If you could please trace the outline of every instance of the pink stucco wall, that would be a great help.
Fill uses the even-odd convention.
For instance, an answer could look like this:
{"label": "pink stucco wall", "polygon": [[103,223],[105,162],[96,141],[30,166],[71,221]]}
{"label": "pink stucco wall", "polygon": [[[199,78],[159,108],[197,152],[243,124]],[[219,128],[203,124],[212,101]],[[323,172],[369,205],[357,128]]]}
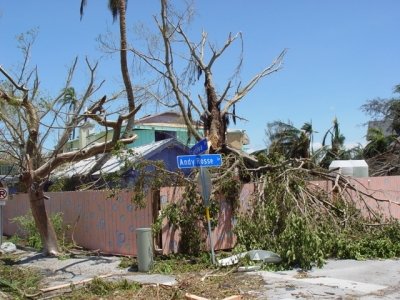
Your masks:
{"label": "pink stucco wall", "polygon": [[[236,241],[233,231],[234,224],[236,220],[232,214],[232,207],[231,203],[222,197],[220,199],[220,207],[218,217],[218,225],[212,232],[212,239],[215,250],[228,249],[232,249]],[[180,231],[173,226],[170,226],[167,220],[164,220],[162,230],[162,248],[164,254],[180,252],[179,251]],[[184,188],[180,187],[171,188],[167,187],[160,189],[160,196],[161,208],[162,208],[171,203],[180,203],[183,199]],[[242,189],[243,196],[240,197],[244,204],[246,202],[245,197],[250,193],[247,191],[252,189],[253,185],[245,185]],[[207,228],[202,228],[206,239],[206,248],[210,250],[210,241],[207,232]],[[205,211],[203,217],[206,221]]]}
{"label": "pink stucco wall", "polygon": [[[162,208],[169,203],[182,201],[183,188],[174,188],[169,187],[161,189],[159,197],[150,193],[146,199],[146,207],[142,209],[137,209],[130,199],[134,195],[129,192],[123,192],[109,199],[109,192],[97,191],[51,193],[46,194],[50,199],[46,201],[46,207],[50,215],[62,211],[64,223],[74,228],[74,239],[77,244],[87,249],[98,250],[104,253],[128,255],[136,255],[136,228],[151,227],[158,213],[158,207]],[[232,209],[230,203],[221,198],[217,228],[213,232],[213,242],[216,249],[228,249],[233,247],[235,240],[232,230],[235,221],[232,217]],[[18,232],[18,227],[16,223],[12,222],[12,218],[25,215],[30,211],[27,194],[16,194],[10,199],[3,210],[4,234],[12,235]],[[164,254],[178,252],[179,232],[164,219],[160,243],[154,238],[156,248],[161,246]],[[245,199],[249,193],[246,188],[243,188],[241,203],[245,204]],[[207,244],[209,249],[209,242],[207,238]],[[160,201],[159,206],[156,202]]]}
{"label": "pink stucco wall", "polygon": [[[104,253],[130,255],[136,255],[136,228],[146,227],[150,227],[153,221],[152,212],[152,199],[151,195],[147,196],[146,202],[147,204],[144,209],[137,209],[131,201],[132,192],[122,192],[113,198],[108,198],[109,193],[102,191],[84,191],[77,192],[47,193],[50,199],[46,201],[46,207],[50,215],[62,211],[64,222],[73,227],[75,224],[74,239],[77,244],[85,248],[95,250],[99,250]],[[17,225],[11,221],[13,217],[24,215],[29,211],[29,204],[27,194],[19,194],[14,196],[8,202],[3,211],[4,229],[4,234],[11,235],[17,232]]]}
{"label": "pink stucco wall", "polygon": [[[146,198],[146,207],[142,209],[138,208],[131,202],[132,192],[123,192],[111,198],[107,192],[99,191],[48,193],[50,199],[46,201],[46,207],[50,213],[62,212],[65,223],[75,227],[74,238],[77,244],[87,249],[98,250],[104,253],[136,256],[136,228],[151,227],[154,219],[157,215],[159,207],[164,207],[169,203],[182,201],[183,188],[161,188],[159,195],[149,194]],[[400,219],[400,175],[390,177],[374,177],[351,180],[351,184],[355,185],[362,191],[375,197],[378,201],[365,197],[365,202],[356,203],[367,213],[366,204],[371,208],[389,217]],[[229,202],[221,198],[217,227],[213,232],[213,241],[216,249],[228,249],[233,247],[236,241],[233,231],[236,220],[232,213],[232,208]],[[26,193],[13,196],[3,208],[3,228],[5,234],[11,235],[17,232],[17,225],[11,222],[12,217],[24,215],[29,211],[29,205]],[[165,219],[162,228],[161,241],[155,241],[157,249],[160,245],[164,254],[178,251],[179,239],[179,231],[169,225]],[[250,199],[257,193],[253,184],[247,184],[243,186],[239,199],[241,210],[245,212],[249,207]],[[310,183],[328,191],[332,190],[332,183],[324,181]],[[353,192],[350,196],[356,201],[357,196]]]}
{"label": "pink stucco wall", "polygon": [[[355,187],[359,192],[352,191],[348,196],[350,198],[355,202],[358,207],[362,209],[365,216],[369,215],[371,210],[375,213],[379,214],[385,218],[391,218],[400,219],[400,176],[388,176],[384,177],[373,177],[350,179],[349,177],[349,183]],[[315,181],[311,183],[331,193],[334,183],[327,181]]]}

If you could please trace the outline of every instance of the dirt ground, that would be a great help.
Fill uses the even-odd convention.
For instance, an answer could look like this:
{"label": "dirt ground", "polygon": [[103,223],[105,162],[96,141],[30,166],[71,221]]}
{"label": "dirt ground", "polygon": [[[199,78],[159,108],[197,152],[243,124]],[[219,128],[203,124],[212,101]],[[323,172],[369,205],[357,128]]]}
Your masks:
{"label": "dirt ground", "polygon": [[[113,282],[125,280],[138,283],[142,286],[138,292],[116,291],[108,296],[102,296],[101,299],[125,299],[129,297],[133,299],[186,299],[187,293],[210,299],[223,299],[235,295],[241,295],[241,299],[252,299],[257,298],[258,290],[263,289],[264,282],[261,276],[250,276],[241,272],[237,272],[233,269],[213,270],[202,270],[194,272],[187,272],[171,275],[140,273],[131,266],[121,267],[121,257],[94,255],[62,259],[51,257],[45,257],[38,253],[34,252],[18,250],[18,257],[16,266],[24,268],[32,268],[40,271],[44,276],[39,284],[41,291],[34,299],[80,299],[71,296],[71,291],[80,288],[84,288],[95,278],[102,277],[102,280]],[[88,299],[98,299],[95,295]]]}

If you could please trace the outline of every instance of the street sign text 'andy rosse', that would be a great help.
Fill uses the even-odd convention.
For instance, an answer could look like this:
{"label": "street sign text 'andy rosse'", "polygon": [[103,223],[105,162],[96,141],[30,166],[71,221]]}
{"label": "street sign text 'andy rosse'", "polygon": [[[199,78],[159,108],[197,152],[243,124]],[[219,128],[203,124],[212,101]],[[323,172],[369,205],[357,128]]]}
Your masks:
{"label": "street sign text 'andy rosse'", "polygon": [[204,154],[202,155],[185,155],[177,156],[177,164],[178,168],[184,168],[205,167],[218,167],[222,165],[222,158],[221,154]]}

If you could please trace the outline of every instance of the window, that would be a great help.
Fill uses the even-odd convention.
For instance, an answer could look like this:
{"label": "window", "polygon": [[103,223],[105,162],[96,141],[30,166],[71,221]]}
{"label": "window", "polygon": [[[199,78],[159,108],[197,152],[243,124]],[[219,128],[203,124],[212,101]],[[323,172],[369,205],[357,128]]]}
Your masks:
{"label": "window", "polygon": [[159,141],[171,138],[176,138],[177,134],[176,131],[164,131],[156,130],[155,133],[155,140],[156,142]]}
{"label": "window", "polygon": [[15,170],[13,165],[5,164],[1,164],[0,167],[0,175],[14,175],[16,172],[16,168]]}

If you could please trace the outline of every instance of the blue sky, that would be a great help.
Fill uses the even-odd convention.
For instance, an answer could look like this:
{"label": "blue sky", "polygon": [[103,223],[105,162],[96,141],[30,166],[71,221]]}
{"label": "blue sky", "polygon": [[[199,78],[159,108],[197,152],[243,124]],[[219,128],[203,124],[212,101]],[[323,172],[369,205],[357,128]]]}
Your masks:
{"label": "blue sky", "polygon": [[[392,97],[393,86],[400,83],[400,42],[398,38],[400,25],[400,0],[338,0],[334,1],[314,0],[255,0],[251,1],[203,0],[196,3],[196,15],[191,28],[191,37],[197,41],[202,29],[209,33],[210,40],[222,46],[229,32],[242,32],[244,40],[244,63],[240,79],[244,82],[248,80],[274,59],[283,48],[288,49],[282,70],[264,79],[237,107],[237,113],[250,121],[237,123],[236,128],[246,129],[251,141],[250,149],[258,149],[265,146],[265,128],[267,123],[275,120],[292,121],[294,125],[299,127],[305,122],[312,121],[315,130],[319,132],[315,137],[316,142],[321,141],[323,133],[330,127],[334,116],[338,119],[347,144],[365,143],[366,128],[361,125],[369,119],[359,108],[367,99]],[[19,63],[21,57],[16,47],[16,36],[32,28],[39,27],[39,35],[35,44],[31,62],[38,66],[42,85],[50,94],[55,94],[62,86],[68,66],[77,55],[82,59],[86,56],[94,60],[101,58],[98,77],[106,80],[102,93],[113,91],[122,86],[119,72],[118,56],[107,56],[99,50],[96,38],[108,29],[117,31],[117,23],[113,24],[111,16],[107,9],[107,1],[89,1],[84,18],[80,21],[79,10],[80,0],[66,1],[37,0],[33,1],[10,0],[0,0],[0,64],[10,70]],[[158,10],[157,0],[139,1],[129,0],[127,24],[130,29],[138,22],[149,23]],[[214,71],[218,87],[223,88],[239,53],[232,50]],[[78,71],[77,81],[81,82],[88,78],[83,68]],[[130,34],[130,40],[134,42],[134,37]]]}

